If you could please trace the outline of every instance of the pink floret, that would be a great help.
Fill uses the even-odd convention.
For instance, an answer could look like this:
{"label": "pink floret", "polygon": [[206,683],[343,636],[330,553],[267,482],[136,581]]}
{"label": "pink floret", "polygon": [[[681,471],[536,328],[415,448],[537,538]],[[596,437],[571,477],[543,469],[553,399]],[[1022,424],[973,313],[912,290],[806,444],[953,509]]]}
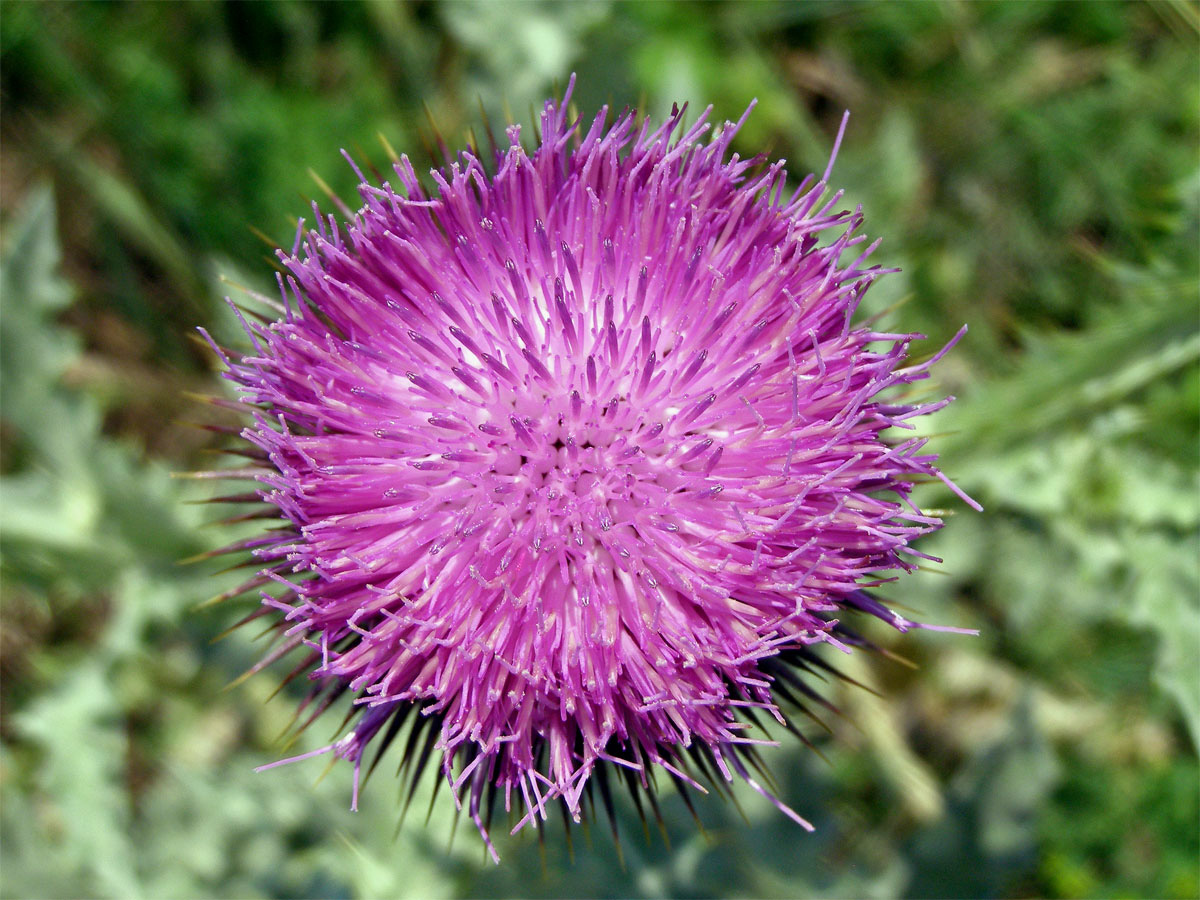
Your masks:
{"label": "pink floret", "polygon": [[884,334],[851,324],[861,297],[882,270],[868,267],[861,212],[840,210],[842,196],[811,176],[789,192],[783,167],[729,153],[738,125],[726,123],[711,134],[706,112],[688,128],[680,111],[657,129],[629,113],[580,124],[567,117],[564,101],[547,103],[532,152],[508,129],[509,146],[486,163],[465,152],[424,190],[406,157],[395,166],[396,182],[359,187],[364,205],[347,223],[324,218],[285,255],[284,317],[250,329],[254,349],[228,368],[254,418],[244,435],[268,455],[256,478],[286,524],[257,547],[269,604],[283,612],[284,648],[309,646],[309,677],[352,693],[363,708],[351,732],[327,749],[360,765],[364,749],[401,709],[435,717],[444,771],[480,826],[484,789],[518,805],[518,828],[559,799],[577,819],[586,782],[601,764],[630,768],[644,786],[654,766],[687,782],[687,749],[703,744],[722,777],[745,776],[746,709],[782,718],[767,660],[835,637],[839,614],[854,609],[912,628],[864,590],[914,568],[912,541],[942,525],[908,501],[913,482],[943,478],[922,439],[896,430],[947,401],[905,402],[903,388],[926,377],[929,364],[906,364],[912,334]]}

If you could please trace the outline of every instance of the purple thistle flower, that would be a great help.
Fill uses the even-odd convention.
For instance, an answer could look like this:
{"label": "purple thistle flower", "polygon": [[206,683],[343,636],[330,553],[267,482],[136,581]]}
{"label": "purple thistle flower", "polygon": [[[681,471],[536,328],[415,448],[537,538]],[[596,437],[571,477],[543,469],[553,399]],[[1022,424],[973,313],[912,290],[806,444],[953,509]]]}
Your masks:
{"label": "purple thistle flower", "polygon": [[909,403],[897,391],[925,378],[932,362],[906,364],[912,334],[886,334],[850,324],[863,293],[882,271],[868,266],[860,212],[838,211],[841,196],[812,175],[789,195],[783,165],[729,155],[738,124],[727,123],[706,140],[708,111],[688,128],[679,109],[658,129],[626,112],[609,125],[605,109],[589,124],[568,119],[564,101],[545,105],[536,149],[524,149],[516,125],[489,165],[470,152],[432,174],[436,189],[425,191],[407,157],[395,166],[397,185],[361,183],[362,208],[341,224],[330,215],[279,256],[286,268],[280,321],[246,326],[253,349],[239,360],[218,349],[254,420],[244,433],[256,463],[229,475],[255,479],[284,526],[229,549],[251,550],[262,572],[229,595],[269,588],[253,618],[278,610],[279,644],[255,670],[295,649],[305,654],[297,669],[315,682],[311,720],[344,693],[358,706],[352,730],[324,749],[355,763],[355,789],[367,747],[386,748],[408,724],[405,757],[414,785],[432,753],[484,836],[498,801],[523,825],[544,818],[555,800],[577,821],[590,805],[593,781],[610,809],[610,779],[621,774],[640,808],[658,770],[682,788],[740,777],[768,796],[746,770],[759,762],[747,730],[761,711],[790,726],[778,701],[803,708],[816,697],[802,676],[822,663],[811,646],[865,644],[838,621],[847,609],[879,616],[902,631],[915,626],[866,591],[914,567],[912,541],[942,525],[908,500],[913,481],[945,479],[921,438],[885,439],[880,435],[948,402]]}

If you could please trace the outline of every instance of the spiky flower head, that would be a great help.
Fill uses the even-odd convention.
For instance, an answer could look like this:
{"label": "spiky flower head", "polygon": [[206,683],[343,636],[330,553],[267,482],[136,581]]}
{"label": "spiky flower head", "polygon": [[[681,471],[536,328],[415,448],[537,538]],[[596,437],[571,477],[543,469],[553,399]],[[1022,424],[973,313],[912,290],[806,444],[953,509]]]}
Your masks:
{"label": "spiky flower head", "polygon": [[908,501],[913,482],[943,477],[921,438],[883,437],[946,402],[906,403],[901,390],[926,376],[929,364],[906,363],[911,334],[885,334],[851,324],[856,308],[880,270],[868,267],[860,216],[812,175],[788,192],[784,167],[729,153],[739,122],[710,131],[707,112],[688,128],[679,110],[658,128],[630,113],[573,122],[567,113],[564,101],[545,104],[535,149],[527,150],[515,125],[489,160],[467,151],[432,175],[435,188],[426,191],[406,157],[395,165],[395,182],[360,185],[362,208],[342,222],[323,218],[280,257],[286,271],[280,320],[247,326],[252,349],[239,359],[221,352],[253,420],[242,434],[258,448],[256,464],[236,474],[255,479],[284,526],[245,543],[263,567],[245,591],[263,590],[264,613],[278,615],[279,644],[267,660],[299,650],[318,712],[348,693],[357,711],[350,731],[324,750],[354,762],[355,779],[368,746],[384,747],[403,732],[417,771],[431,749],[483,834],[497,802],[514,811],[518,829],[559,801],[577,821],[598,781],[607,803],[609,775],[620,772],[636,798],[660,776],[691,786],[696,775],[750,780],[755,715],[787,719],[778,701],[810,702],[804,671],[822,663],[808,648],[860,642],[839,623],[846,610],[866,611],[904,630],[914,624],[889,611],[866,590],[914,567],[912,541],[942,524]]}

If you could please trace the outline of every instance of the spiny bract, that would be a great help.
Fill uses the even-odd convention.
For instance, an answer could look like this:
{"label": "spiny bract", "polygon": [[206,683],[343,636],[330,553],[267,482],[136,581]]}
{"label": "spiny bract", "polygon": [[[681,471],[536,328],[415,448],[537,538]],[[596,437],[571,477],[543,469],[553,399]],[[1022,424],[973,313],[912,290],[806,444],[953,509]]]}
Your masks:
{"label": "spiny bract", "polygon": [[905,365],[911,335],[879,333],[850,321],[879,268],[866,268],[859,212],[839,211],[840,195],[812,176],[788,194],[784,168],[728,153],[739,124],[726,123],[706,142],[707,112],[688,128],[680,110],[658,128],[628,112],[609,124],[604,109],[588,124],[569,119],[564,101],[546,103],[535,150],[524,149],[516,126],[488,164],[470,152],[432,174],[436,189],[425,191],[406,157],[394,167],[398,186],[361,184],[362,208],[341,225],[330,215],[279,256],[287,270],[280,321],[246,326],[253,349],[239,359],[219,350],[254,420],[244,432],[256,463],[232,474],[258,480],[258,497],[278,510],[284,526],[242,544],[264,567],[241,591],[265,590],[263,613],[278,611],[280,643],[264,663],[297,648],[309,648],[297,669],[315,681],[314,716],[347,691],[358,706],[352,730],[327,748],[358,768],[368,745],[387,746],[409,722],[406,756],[416,778],[432,750],[484,836],[498,799],[525,825],[557,799],[576,820],[589,807],[593,775],[608,806],[610,774],[620,770],[639,805],[659,769],[683,788],[699,774],[726,781],[757,763],[747,728],[759,709],[784,722],[778,698],[800,706],[815,697],[801,676],[820,663],[810,645],[862,643],[836,621],[847,608],[878,615],[903,630],[914,624],[890,612],[864,590],[914,566],[912,540],[942,524],[908,502],[912,482],[942,477],[921,438],[883,440],[881,433],[948,402],[907,403],[893,391],[925,377],[930,363]]}

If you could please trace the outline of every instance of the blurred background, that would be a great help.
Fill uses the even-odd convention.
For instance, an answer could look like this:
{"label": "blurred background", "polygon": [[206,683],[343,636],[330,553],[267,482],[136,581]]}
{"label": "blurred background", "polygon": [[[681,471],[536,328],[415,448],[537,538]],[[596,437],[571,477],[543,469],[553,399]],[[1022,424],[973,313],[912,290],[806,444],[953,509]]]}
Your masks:
{"label": "blurred background", "polygon": [[[6,897],[708,897],[1196,897],[1200,892],[1200,618],[1198,440],[1200,433],[1200,8],[1194,3],[410,3],[7,3],[0,10],[0,224],[3,228],[0,699],[0,892]],[[675,794],[662,795],[667,839],[620,804],[620,858],[604,823],[566,843],[556,822],[545,838],[502,839],[496,868],[443,794],[427,818],[423,794],[400,825],[397,783],[385,763],[350,814],[350,767],[316,760],[255,775],[252,767],[279,757],[298,686],[267,702],[279,679],[268,673],[225,689],[260,653],[251,630],[212,641],[248,609],[201,603],[231,584],[219,561],[179,564],[238,536],[201,503],[213,490],[169,474],[212,466],[221,437],[192,425],[230,421],[193,396],[223,392],[212,357],[191,339],[197,324],[236,344],[241,333],[222,296],[272,284],[271,242],[289,242],[321,180],[349,199],[356,180],[338,150],[383,169],[385,141],[423,163],[430,116],[453,147],[483,121],[524,120],[575,71],[579,111],[631,104],[661,116],[678,99],[735,120],[754,97],[759,105],[734,146],[788,159],[794,178],[824,168],[842,110],[853,114],[832,181],[866,209],[868,233],[885,239],[875,261],[903,268],[872,288],[867,313],[904,301],[885,324],[930,335],[930,350],[967,322],[971,331],[935,374],[957,403],[928,424],[949,474],[987,508],[979,515],[933,486],[920,499],[956,511],[944,531],[921,546],[947,564],[901,581],[890,594],[924,620],[981,628],[981,637],[869,632],[916,667],[879,655],[845,662],[846,672],[881,693],[830,685],[843,716],[807,729],[825,758],[789,742],[767,754],[786,801],[818,825],[808,836],[752,793],[737,791],[741,809],[711,797],[698,802],[699,829]],[[301,738],[300,751],[328,742],[336,713]]]}

